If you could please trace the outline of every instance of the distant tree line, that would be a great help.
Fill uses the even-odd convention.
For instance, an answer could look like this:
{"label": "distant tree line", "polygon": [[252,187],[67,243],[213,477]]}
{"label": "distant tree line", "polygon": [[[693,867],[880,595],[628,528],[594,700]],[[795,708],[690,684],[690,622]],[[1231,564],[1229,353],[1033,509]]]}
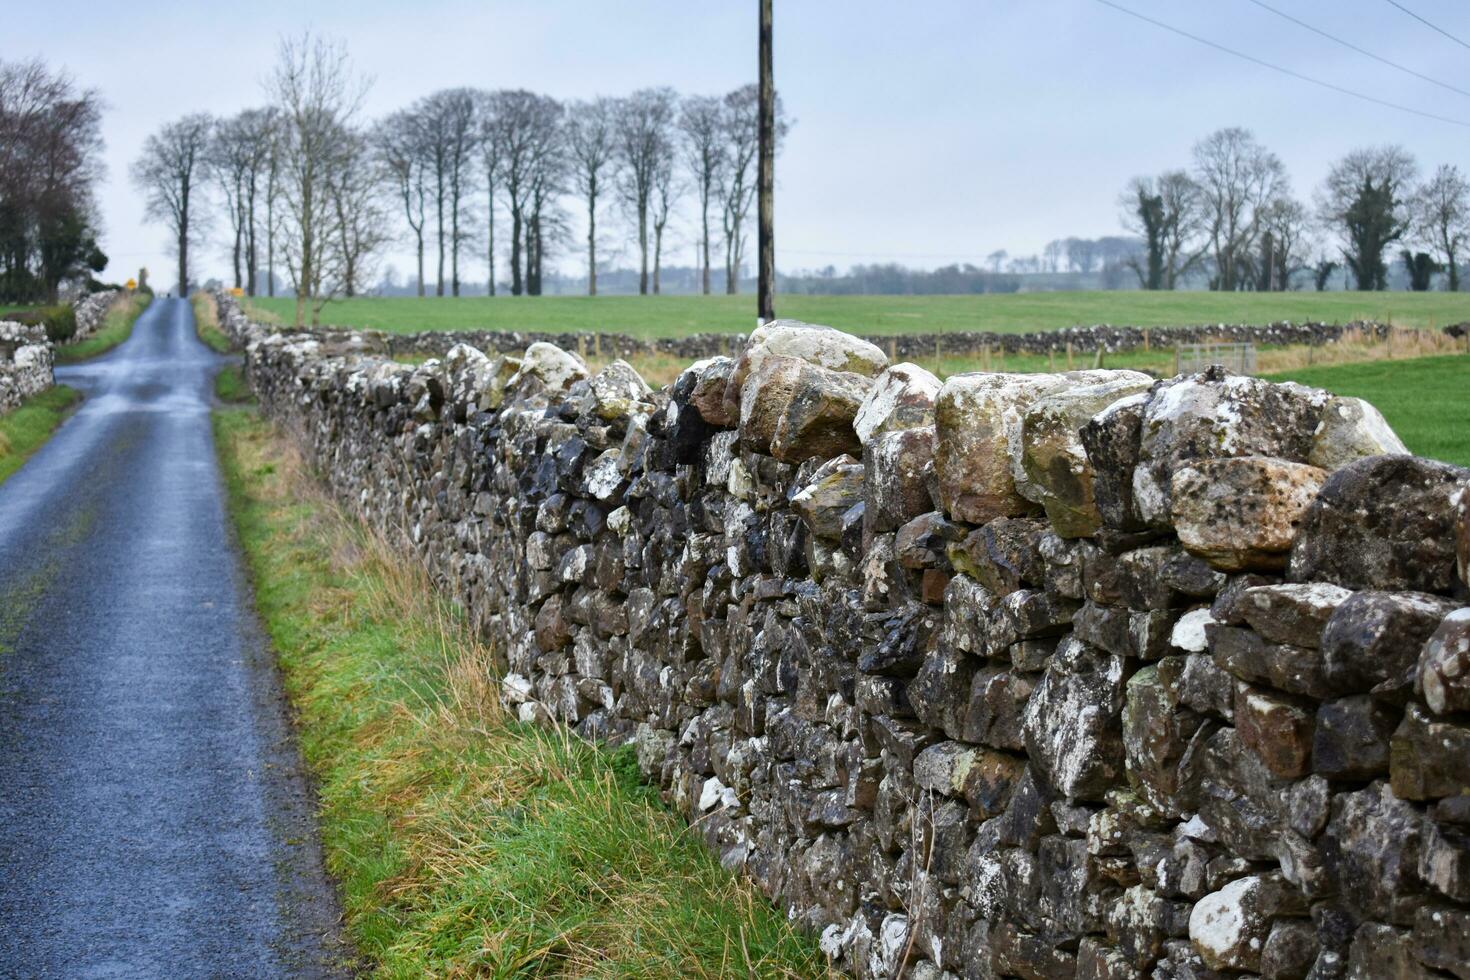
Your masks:
{"label": "distant tree line", "polygon": [[64,282],[88,278],[106,267],[107,259],[97,245],[98,223],[93,189],[101,172],[100,99],[95,91],[78,89],[71,78],[37,61],[11,62],[0,60],[0,302],[55,301]]}
{"label": "distant tree line", "polygon": [[[150,138],[132,174],[147,198],[149,215],[168,226],[179,261],[179,289],[191,283],[189,253],[221,212],[228,223],[234,285],[249,294],[274,293],[278,263],[297,296],[300,321],[333,295],[355,295],[370,283],[375,259],[392,240],[406,241],[415,255],[417,293],[460,296],[468,263],[491,268],[487,289],[493,296],[503,267],[512,295],[542,295],[551,257],[571,244],[569,207],[585,215],[586,292],[596,294],[600,256],[626,242],[638,253],[639,293],[659,293],[672,215],[687,203],[693,207],[701,292],[720,286],[736,292],[747,251],[756,181],[757,87],[751,84],[722,95],[682,97],[668,87],[566,103],[528,90],[440,90],[374,122],[359,119],[363,91],[341,46],[308,36],[283,42],[268,88],[271,104],[221,120],[197,113],[168,124]],[[790,127],[778,107],[778,140]]]}
{"label": "distant tree line", "polygon": [[983,269],[969,263],[948,265],[932,270],[912,269],[896,263],[853,265],[847,272],[839,274],[831,265],[814,273],[783,275],[778,278],[780,290],[786,293],[832,295],[928,295],[1018,292],[1022,281],[1018,275]]}
{"label": "distant tree line", "polygon": [[1341,262],[1359,290],[1385,290],[1396,246],[1413,290],[1429,290],[1436,273],[1445,272],[1447,289],[1458,290],[1470,224],[1470,185],[1455,165],[1441,165],[1421,184],[1415,159],[1400,146],[1355,149],[1333,165],[1310,208],[1293,196],[1285,165],[1246,129],[1225,127],[1194,145],[1192,167],[1132,179],[1120,197],[1123,225],[1139,239],[1142,248],[1127,261],[1142,289],[1175,289],[1192,273],[1203,274],[1212,290],[1285,290],[1299,287],[1305,279],[1322,291]]}

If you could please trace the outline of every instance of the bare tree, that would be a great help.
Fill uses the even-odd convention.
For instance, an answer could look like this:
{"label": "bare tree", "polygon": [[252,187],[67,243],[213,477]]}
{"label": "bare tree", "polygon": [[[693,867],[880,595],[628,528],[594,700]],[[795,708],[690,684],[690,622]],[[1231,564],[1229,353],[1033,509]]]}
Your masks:
{"label": "bare tree", "polygon": [[1054,273],[1059,271],[1062,260],[1065,254],[1065,243],[1060,240],[1050,240],[1043,249],[1043,258],[1045,271]]}
{"label": "bare tree", "polygon": [[596,255],[597,205],[609,179],[614,177],[617,162],[616,145],[616,101],[599,96],[591,101],[574,103],[568,108],[566,130],[567,152],[571,177],[577,192],[586,203],[588,227],[587,236],[588,295],[595,296],[597,292],[597,260]]}
{"label": "bare tree", "polygon": [[481,129],[478,117],[479,95],[470,89],[456,88],[436,92],[418,101],[410,110],[419,127],[419,146],[427,162],[434,191],[438,261],[436,295],[445,295],[445,256],[449,261],[450,293],[459,296],[459,256],[467,237],[466,230],[461,228],[466,199],[471,191],[472,163],[475,151],[480,144]]}
{"label": "bare tree", "polygon": [[321,307],[342,288],[349,257],[342,253],[337,227],[337,191],[344,170],[357,162],[358,155],[347,150],[353,122],[365,94],[365,84],[354,78],[345,49],[339,44],[306,34],[297,39],[282,40],[277,63],[269,84],[281,114],[281,177],[288,269],[296,297],[295,324],[305,326],[307,304],[311,304],[312,322],[318,324]]}
{"label": "bare tree", "polygon": [[1448,274],[1448,287],[1451,292],[1460,289],[1459,262],[1470,236],[1470,184],[1455,165],[1441,165],[1413,197],[1411,207],[1417,237],[1437,253]]}
{"label": "bare tree", "polygon": [[726,292],[733,295],[738,291],[738,278],[744,251],[743,225],[757,189],[755,175],[751,172],[759,149],[759,90],[757,85],[751,84],[727,94],[723,100],[722,127],[724,135],[724,155],[717,186],[721,206],[726,270]]}
{"label": "bare tree", "polygon": [[425,297],[425,246],[424,233],[427,215],[427,165],[420,137],[420,129],[417,118],[410,111],[399,111],[382,120],[374,130],[373,142],[382,172],[402,210],[415,244],[418,296]]}
{"label": "bare tree", "polygon": [[1194,180],[1198,184],[1205,225],[1215,266],[1212,289],[1235,290],[1245,284],[1244,272],[1259,229],[1262,209],[1274,198],[1285,192],[1287,185],[1285,169],[1278,157],[1259,144],[1249,130],[1237,127],[1219,129],[1196,144],[1193,151],[1195,165]]}
{"label": "bare tree", "polygon": [[1096,268],[1098,261],[1098,253],[1097,244],[1094,240],[1074,237],[1070,237],[1064,242],[1069,267],[1074,270],[1088,275]]}
{"label": "bare tree", "polygon": [[1331,167],[1318,196],[1318,211],[1324,225],[1335,228],[1341,236],[1343,256],[1360,290],[1386,289],[1387,267],[1383,255],[1388,246],[1401,239],[1410,227],[1408,202],[1410,187],[1418,169],[1413,157],[1399,146],[1388,145],[1353,150]]}
{"label": "bare tree", "polygon": [[617,149],[620,168],[619,193],[625,209],[636,224],[640,258],[639,292],[646,295],[649,290],[649,219],[657,172],[671,152],[671,133],[676,97],[670,88],[656,88],[637,91],[620,102],[616,118]]}
{"label": "bare tree", "polygon": [[486,192],[486,232],[487,290],[489,296],[496,296],[495,223],[496,195],[503,172],[505,149],[502,129],[498,122],[497,113],[498,101],[494,93],[482,92],[477,93],[479,128],[479,145]]}
{"label": "bare tree", "polygon": [[705,296],[711,293],[710,207],[725,162],[723,101],[720,97],[696,96],[684,100],[678,120],[683,159],[698,200],[700,223],[699,260],[701,275],[701,291]]}
{"label": "bare tree", "polygon": [[562,107],[556,100],[524,90],[501,90],[489,96],[492,132],[484,137],[497,141],[500,165],[498,169],[511,219],[511,290],[513,295],[522,295],[528,284],[527,270],[536,269],[537,254],[527,255],[528,247],[537,248],[543,243],[540,210],[550,198],[551,186],[548,171],[557,162],[559,149],[559,129]]}
{"label": "bare tree", "polygon": [[1284,291],[1290,289],[1292,276],[1308,267],[1306,260],[1309,244],[1307,240],[1308,214],[1304,204],[1283,193],[1266,204],[1261,213],[1259,243],[1255,260],[1255,288],[1260,291]]}
{"label": "bare tree", "polygon": [[1123,210],[1122,225],[1143,240],[1144,254],[1124,260],[1137,273],[1141,288],[1172,290],[1202,256],[1202,250],[1195,245],[1200,227],[1200,195],[1198,186],[1184,171],[1165,171],[1157,177],[1140,177],[1131,182],[1120,201]]}
{"label": "bare tree", "polygon": [[388,239],[385,231],[387,220],[378,200],[380,184],[374,171],[369,142],[366,134],[344,129],[340,137],[340,165],[334,168],[330,186],[335,252],[333,256],[340,270],[341,290],[347,298],[357,295],[361,283],[370,277],[369,261]]}
{"label": "bare tree", "polygon": [[198,240],[205,224],[196,208],[200,191],[199,183],[204,172],[214,121],[208,114],[199,113],[186,116],[165,126],[145,141],[142,155],[132,166],[132,181],[146,195],[146,217],[166,223],[172,235],[178,259],[178,288],[180,296],[187,295],[189,281],[189,252],[191,243]]}
{"label": "bare tree", "polygon": [[650,217],[654,232],[654,253],[652,283],[652,292],[656,295],[660,294],[661,257],[665,233],[671,215],[672,205],[682,191],[675,173],[675,154],[671,143],[665,143],[665,150],[657,164],[653,177],[653,192],[650,210]]}
{"label": "bare tree", "polygon": [[231,252],[235,286],[254,296],[256,289],[257,259],[256,226],[257,200],[267,175],[272,148],[273,113],[266,109],[250,109],[218,122],[215,126],[208,153],[209,168],[224,197],[233,240]]}

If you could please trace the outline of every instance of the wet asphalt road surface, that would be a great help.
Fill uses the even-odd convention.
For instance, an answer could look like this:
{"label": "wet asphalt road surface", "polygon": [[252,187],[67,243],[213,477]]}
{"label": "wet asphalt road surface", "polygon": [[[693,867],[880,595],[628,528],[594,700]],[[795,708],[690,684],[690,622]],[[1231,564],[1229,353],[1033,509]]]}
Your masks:
{"label": "wet asphalt road surface", "polygon": [[309,784],[303,776],[269,651],[259,631],[226,516],[209,419],[213,375],[224,361],[196,339],[187,300],[156,300],[139,320],[130,340],[100,360],[57,370],[58,380],[86,393],[82,407],[0,490],[0,977],[302,977],[342,975],[346,958],[333,891],[322,869]]}

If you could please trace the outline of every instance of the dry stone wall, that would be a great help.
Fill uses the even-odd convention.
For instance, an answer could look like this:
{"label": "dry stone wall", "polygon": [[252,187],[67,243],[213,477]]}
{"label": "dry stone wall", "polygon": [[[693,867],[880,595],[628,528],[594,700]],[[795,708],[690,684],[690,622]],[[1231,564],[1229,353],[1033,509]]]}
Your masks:
{"label": "dry stone wall", "polygon": [[705,359],[656,392],[620,361],[592,376],[575,356],[539,342],[515,358],[461,346],[415,369],[362,354],[349,345],[255,328],[224,299],[222,323],[245,346],[249,379],[265,410],[297,434],[335,493],[381,527],[402,529],[435,576],[504,653],[503,697],[524,719],[561,719],[586,735],[635,742],[641,764],[716,851],[814,932],[838,966],[860,976],[992,978],[1470,977],[1470,608],[1466,608],[1470,471],[1410,456],[1371,405],[1306,388],[1211,372],[1157,382],[1133,372],[936,377],[836,331],[777,322],[756,332],[738,359]]}
{"label": "dry stone wall", "polygon": [[105,290],[80,296],[73,305],[76,322],[76,330],[71,340],[81,340],[93,334],[103,325],[107,314],[118,299],[124,295],[121,290]]}
{"label": "dry stone wall", "polygon": [[9,321],[0,321],[0,414],[14,409],[26,399],[51,387],[53,383],[53,358],[51,346],[42,327],[25,325]]}
{"label": "dry stone wall", "polygon": [[[1388,333],[1387,325],[1370,321],[1355,321],[1346,325],[1284,321],[1265,325],[1213,324],[1145,328],[1129,326],[1097,325],[1027,333],[996,333],[985,331],[955,331],[869,336],[865,339],[895,358],[930,359],[938,349],[950,356],[979,354],[983,351],[1061,355],[1069,349],[1077,353],[1114,352],[1201,342],[1246,342],[1277,345],[1304,344],[1319,346],[1335,343],[1348,334],[1381,341]],[[746,336],[724,333],[699,333],[674,337],[646,339],[616,332],[550,333],[510,331],[429,331],[403,334],[341,330],[317,330],[317,335],[339,342],[351,342],[390,356],[413,354],[444,354],[461,343],[484,351],[518,354],[534,343],[542,342],[620,357],[658,353],[689,359],[738,355],[747,341]]]}

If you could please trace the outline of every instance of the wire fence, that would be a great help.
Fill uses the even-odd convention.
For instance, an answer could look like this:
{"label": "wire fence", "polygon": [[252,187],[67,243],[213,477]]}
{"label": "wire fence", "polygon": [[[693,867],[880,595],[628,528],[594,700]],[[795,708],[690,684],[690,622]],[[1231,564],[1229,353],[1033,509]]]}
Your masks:
{"label": "wire fence", "polygon": [[1203,371],[1213,365],[1219,365],[1236,374],[1253,375],[1257,372],[1256,349],[1254,343],[1192,343],[1188,344],[1177,344],[1175,350],[1175,374],[1190,374]]}

